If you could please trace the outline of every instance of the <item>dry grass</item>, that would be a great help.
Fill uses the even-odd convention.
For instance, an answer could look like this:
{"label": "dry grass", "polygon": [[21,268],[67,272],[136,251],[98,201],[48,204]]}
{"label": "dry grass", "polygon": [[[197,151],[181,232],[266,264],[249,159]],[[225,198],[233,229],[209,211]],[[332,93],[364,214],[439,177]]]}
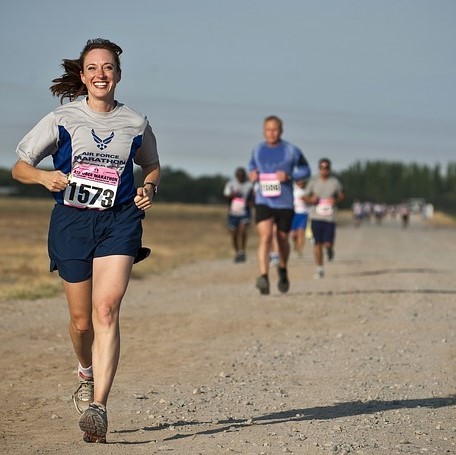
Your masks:
{"label": "dry grass", "polygon": [[47,233],[50,211],[53,205],[47,200],[35,200],[0,198],[1,217],[0,224],[1,231],[0,246],[2,253],[0,257],[0,299],[13,298],[22,298],[26,299],[53,295],[60,290],[60,281],[49,273],[49,261],[47,257]]}
{"label": "dry grass", "polygon": [[[53,200],[31,199],[0,198],[0,208],[2,215],[0,222],[1,233],[0,246],[2,253],[0,257],[0,300],[13,299],[32,299],[56,295],[61,292],[61,284],[57,273],[49,273],[49,259],[47,253],[47,237],[49,218],[53,205]],[[222,206],[198,206],[178,204],[156,204],[147,214],[143,224],[144,228],[143,244],[152,248],[152,254],[149,259],[135,266],[132,275],[133,279],[142,279],[151,273],[163,273],[178,265],[202,259],[208,260],[229,257],[232,253],[226,225],[226,208]]]}
{"label": "dry grass", "polygon": [[429,222],[432,226],[441,227],[454,227],[456,224],[456,218],[453,216],[451,216],[441,212],[435,212],[433,217]]}

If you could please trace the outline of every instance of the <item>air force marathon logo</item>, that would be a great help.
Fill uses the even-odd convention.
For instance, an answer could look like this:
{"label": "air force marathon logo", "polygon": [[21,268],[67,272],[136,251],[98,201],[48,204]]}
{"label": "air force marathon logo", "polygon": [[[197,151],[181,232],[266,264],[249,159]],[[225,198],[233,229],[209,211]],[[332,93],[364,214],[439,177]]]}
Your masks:
{"label": "air force marathon logo", "polygon": [[93,138],[97,146],[100,150],[103,150],[107,148],[107,145],[111,142],[114,137],[114,132],[111,133],[107,138],[103,139],[98,136],[92,128],[91,133]]}

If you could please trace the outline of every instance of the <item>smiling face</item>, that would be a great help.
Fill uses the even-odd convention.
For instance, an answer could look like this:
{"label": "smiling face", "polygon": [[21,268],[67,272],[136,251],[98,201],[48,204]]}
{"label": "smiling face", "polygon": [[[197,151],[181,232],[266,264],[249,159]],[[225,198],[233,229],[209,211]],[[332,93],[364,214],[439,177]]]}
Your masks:
{"label": "smiling face", "polygon": [[114,103],[114,94],[116,86],[121,78],[121,73],[113,54],[108,49],[97,48],[88,52],[85,56],[83,61],[83,65],[81,73],[81,79],[87,89],[89,101],[102,101],[108,103]]}

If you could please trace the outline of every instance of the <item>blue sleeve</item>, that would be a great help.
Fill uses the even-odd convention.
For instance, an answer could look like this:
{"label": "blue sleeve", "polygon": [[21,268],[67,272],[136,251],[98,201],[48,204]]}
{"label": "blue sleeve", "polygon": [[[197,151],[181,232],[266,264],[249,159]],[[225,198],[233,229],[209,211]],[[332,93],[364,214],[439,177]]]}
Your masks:
{"label": "blue sleeve", "polygon": [[296,149],[295,154],[295,167],[292,173],[293,180],[303,180],[308,179],[311,175],[311,170],[309,165],[307,161],[302,152],[298,149]]}
{"label": "blue sleeve", "polygon": [[252,151],[251,156],[251,158],[249,162],[247,167],[248,171],[257,170],[258,168],[258,166],[256,160],[256,148]]}

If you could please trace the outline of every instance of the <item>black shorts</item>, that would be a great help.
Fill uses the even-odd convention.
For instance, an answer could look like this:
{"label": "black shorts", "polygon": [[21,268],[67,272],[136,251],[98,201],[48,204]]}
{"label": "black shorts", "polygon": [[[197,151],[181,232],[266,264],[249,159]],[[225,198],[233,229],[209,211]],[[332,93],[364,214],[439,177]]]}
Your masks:
{"label": "black shorts", "polygon": [[114,255],[125,255],[135,257],[142,240],[142,223],[145,213],[132,203],[117,206],[103,211],[95,210],[81,209],[60,204],[56,204],[52,212],[49,230],[48,243],[48,249],[50,260],[50,271],[58,270],[59,275],[66,281],[74,283],[88,280],[92,275],[93,258]]}
{"label": "black shorts", "polygon": [[255,206],[255,219],[256,223],[272,218],[277,226],[277,230],[284,232],[290,232],[294,215],[294,209],[282,209],[272,208],[266,205],[259,204]]}

